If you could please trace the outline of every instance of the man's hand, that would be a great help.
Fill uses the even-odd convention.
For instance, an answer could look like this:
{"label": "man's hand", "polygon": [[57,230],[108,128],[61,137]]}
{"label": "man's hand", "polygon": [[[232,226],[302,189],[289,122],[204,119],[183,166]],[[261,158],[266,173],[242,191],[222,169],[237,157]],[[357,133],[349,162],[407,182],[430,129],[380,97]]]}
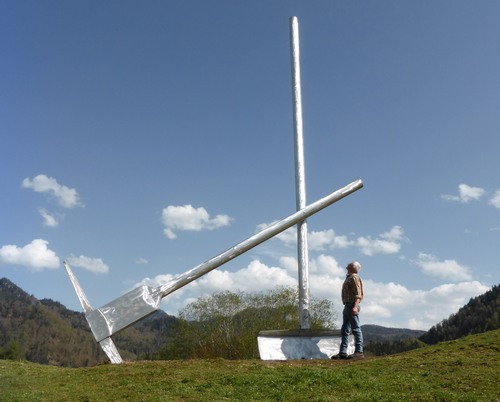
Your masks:
{"label": "man's hand", "polygon": [[358,315],[358,310],[357,306],[354,306],[352,309],[351,313],[353,314],[351,315]]}

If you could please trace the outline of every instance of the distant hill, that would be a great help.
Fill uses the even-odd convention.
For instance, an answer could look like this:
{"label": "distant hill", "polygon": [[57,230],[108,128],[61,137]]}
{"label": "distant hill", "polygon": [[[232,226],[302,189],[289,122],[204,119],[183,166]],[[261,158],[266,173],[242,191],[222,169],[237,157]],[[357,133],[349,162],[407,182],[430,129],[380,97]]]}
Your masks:
{"label": "distant hill", "polygon": [[397,328],[389,328],[376,325],[361,325],[363,336],[365,342],[386,342],[399,341],[405,339],[410,339],[417,338],[421,336],[427,332],[422,330],[417,330]]}
{"label": "distant hill", "polygon": [[456,313],[434,326],[426,333],[422,335],[419,339],[428,344],[434,344],[439,342],[453,340],[472,334],[481,333],[500,328],[500,286],[495,284],[492,289],[481,295],[472,299]]}
{"label": "distant hill", "polygon": [[[109,361],[107,357],[93,337],[83,313],[71,311],[58,302],[48,299],[39,300],[25,292],[9,280],[4,278],[0,280],[0,357],[17,358],[43,364],[71,367],[81,367]],[[160,310],[131,327],[112,337],[122,357],[127,360],[135,360],[139,358],[146,358],[158,350],[163,344],[163,340],[169,328],[177,319]]]}

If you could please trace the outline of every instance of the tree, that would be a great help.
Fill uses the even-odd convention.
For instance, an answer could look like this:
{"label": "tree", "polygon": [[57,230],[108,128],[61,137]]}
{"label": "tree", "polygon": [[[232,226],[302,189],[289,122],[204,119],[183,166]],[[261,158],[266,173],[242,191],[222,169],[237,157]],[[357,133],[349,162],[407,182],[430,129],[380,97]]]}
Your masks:
{"label": "tree", "polygon": [[9,360],[24,360],[24,356],[21,345],[20,345],[18,341],[14,340],[11,340],[5,348],[0,348],[0,359]]}
{"label": "tree", "polygon": [[[167,340],[167,345],[156,357],[160,359],[183,358],[208,358],[221,357],[229,359],[239,359],[258,358],[257,335],[261,330],[272,329],[292,329],[297,327],[299,322],[298,302],[299,298],[297,290],[287,287],[281,287],[266,293],[222,292],[201,298],[185,307],[179,314],[179,321]],[[328,300],[319,300],[312,298],[311,303],[311,325],[312,329],[325,328],[333,328],[335,316],[332,302]]]}

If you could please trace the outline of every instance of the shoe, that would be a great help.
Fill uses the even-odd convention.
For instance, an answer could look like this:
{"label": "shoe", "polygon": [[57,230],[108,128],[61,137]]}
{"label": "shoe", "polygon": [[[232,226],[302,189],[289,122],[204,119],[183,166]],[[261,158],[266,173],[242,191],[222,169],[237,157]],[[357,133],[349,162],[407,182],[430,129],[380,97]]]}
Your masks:
{"label": "shoe", "polygon": [[363,352],[355,352],[355,353],[348,356],[347,359],[355,359],[353,360],[360,359],[364,359],[364,357],[365,357]]}
{"label": "shoe", "polygon": [[330,357],[332,358],[330,359],[339,360],[347,359],[350,357],[345,353],[339,353]]}

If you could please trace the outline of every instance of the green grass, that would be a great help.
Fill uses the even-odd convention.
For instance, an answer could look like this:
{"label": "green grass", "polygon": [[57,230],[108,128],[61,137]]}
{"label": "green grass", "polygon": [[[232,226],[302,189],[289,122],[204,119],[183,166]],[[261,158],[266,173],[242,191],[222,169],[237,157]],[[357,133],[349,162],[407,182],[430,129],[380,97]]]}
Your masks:
{"label": "green grass", "polygon": [[252,360],[231,361],[222,359],[173,361],[136,362],[119,365],[104,364],[88,368],[75,369],[46,366],[25,362],[0,360],[0,401],[239,401],[485,401],[500,401],[500,372],[499,367],[500,329],[396,355],[368,358],[358,361],[304,360],[275,362]]}

